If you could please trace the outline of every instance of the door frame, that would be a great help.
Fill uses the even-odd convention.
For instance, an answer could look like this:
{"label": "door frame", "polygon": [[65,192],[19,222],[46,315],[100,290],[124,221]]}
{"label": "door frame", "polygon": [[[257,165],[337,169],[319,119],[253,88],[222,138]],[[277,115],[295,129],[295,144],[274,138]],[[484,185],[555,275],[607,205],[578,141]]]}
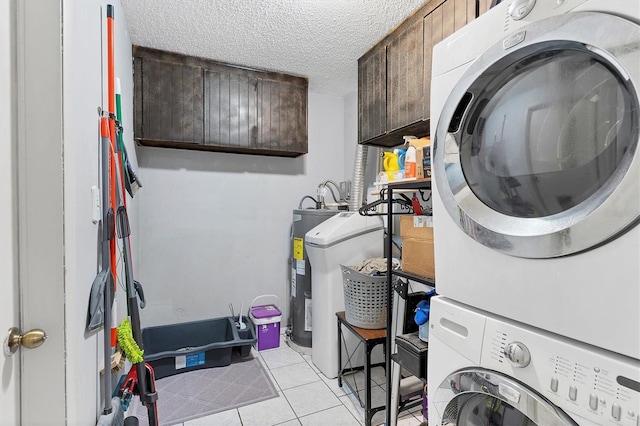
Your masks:
{"label": "door frame", "polygon": [[37,0],[25,2],[14,0],[16,14],[17,100],[17,141],[18,228],[18,268],[20,300],[20,326],[23,331],[38,327],[46,331],[47,341],[35,350],[21,349],[21,424],[66,424],[66,366],[64,245],[63,138],[62,31],[62,1]]}
{"label": "door frame", "polygon": [[[0,262],[3,297],[0,303],[0,322],[2,335],[0,339],[5,339],[9,328],[19,325],[20,308],[19,310],[17,219],[17,171],[16,104],[16,43],[15,0],[0,2],[0,101],[0,115],[3,119],[3,124],[0,128],[0,164],[0,222],[0,236]],[[20,417],[20,356],[4,356],[2,364],[2,374],[0,394],[3,421],[7,424],[18,424]]]}

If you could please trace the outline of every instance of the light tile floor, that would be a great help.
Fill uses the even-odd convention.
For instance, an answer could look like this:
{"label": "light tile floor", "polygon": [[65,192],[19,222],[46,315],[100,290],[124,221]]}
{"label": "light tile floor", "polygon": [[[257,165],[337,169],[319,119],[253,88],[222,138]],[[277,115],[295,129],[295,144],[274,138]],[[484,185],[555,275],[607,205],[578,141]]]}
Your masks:
{"label": "light tile floor", "polygon": [[[269,373],[279,393],[279,397],[251,405],[242,407],[183,423],[183,426],[275,426],[360,426],[364,424],[364,410],[360,405],[356,396],[352,394],[346,386],[338,387],[338,379],[330,379],[323,375],[312,362],[311,356],[300,354],[289,347],[282,336],[279,348],[259,352],[252,348],[253,355],[258,358]],[[372,370],[372,406],[385,404],[385,375],[381,366]],[[397,421],[397,426],[420,426],[423,420],[420,406],[401,414]],[[384,424],[385,414],[383,410],[375,415],[372,422],[375,426]],[[356,380],[360,383],[365,382],[363,377]]]}

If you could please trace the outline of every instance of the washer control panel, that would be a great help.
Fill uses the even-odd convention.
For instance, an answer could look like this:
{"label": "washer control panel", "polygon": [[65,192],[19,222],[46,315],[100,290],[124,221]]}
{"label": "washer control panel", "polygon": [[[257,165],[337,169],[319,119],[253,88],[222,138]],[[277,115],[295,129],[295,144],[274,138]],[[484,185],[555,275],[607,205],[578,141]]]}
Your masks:
{"label": "washer control panel", "polygon": [[504,373],[522,382],[548,399],[569,414],[573,413],[600,425],[640,426],[640,360],[636,360],[536,329],[512,322],[499,321],[493,318],[487,318],[480,366]]}

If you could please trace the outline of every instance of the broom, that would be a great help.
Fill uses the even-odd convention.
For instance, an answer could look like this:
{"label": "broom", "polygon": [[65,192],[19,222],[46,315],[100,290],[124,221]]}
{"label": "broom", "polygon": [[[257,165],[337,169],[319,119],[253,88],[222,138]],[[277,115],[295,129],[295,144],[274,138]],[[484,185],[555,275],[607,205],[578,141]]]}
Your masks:
{"label": "broom", "polygon": [[[120,398],[116,397],[112,397],[112,378],[111,369],[105,368],[103,378],[104,408],[102,413],[97,422],[97,426],[120,426],[124,425],[124,413],[121,406]],[[112,286],[107,283],[104,287],[104,308],[103,317],[104,321],[103,325],[104,341],[104,357],[105,363],[111,359],[111,335],[109,332],[111,325],[111,305],[113,290]],[[108,135],[108,126],[106,118],[101,118],[101,127],[103,178],[103,182],[108,179],[104,176],[108,173],[108,165],[110,148],[109,147],[110,141]],[[110,235],[113,229],[109,225],[114,225],[113,220],[107,220],[103,226],[107,228],[104,232]],[[107,194],[107,188],[103,188],[103,193]]]}
{"label": "broom", "polygon": [[120,79],[116,77],[115,97],[116,95],[116,115],[118,123],[118,131],[117,135],[118,139],[117,149],[121,152],[121,161],[124,186],[126,190],[132,198],[142,186],[141,182],[137,175],[136,175],[130,162],[128,156],[123,140],[121,122],[122,124],[121,95],[121,88]]}
{"label": "broom", "polygon": [[[111,359],[112,335],[107,331],[111,329],[112,301],[116,288],[116,244],[114,232],[115,228],[115,201],[117,190],[115,183],[115,162],[111,146],[115,145],[115,126],[112,119],[110,124],[106,118],[101,117],[101,145],[103,182],[107,181],[104,174],[109,173],[109,180],[111,184],[107,187],[103,185],[104,193],[109,187],[110,197],[108,198],[103,195],[103,200],[107,200],[110,207],[108,211],[107,220],[103,225],[107,227],[107,234],[109,238],[111,273],[113,280],[113,285],[105,285],[104,294],[104,324],[103,328],[104,338],[104,350],[105,374],[103,375],[104,407],[103,411],[97,422],[98,426],[119,426],[124,425],[124,416],[119,397],[112,397],[112,377],[111,370],[106,368],[107,360]],[[108,70],[108,107],[110,115],[113,115],[115,98],[113,85],[114,65],[114,5],[107,5],[107,48]]]}
{"label": "broom", "polygon": [[[116,183],[120,183],[121,193],[117,190],[117,213],[116,218],[118,238],[122,239],[122,244],[127,300],[127,306],[131,324],[127,329],[126,337],[132,336],[132,339],[121,339],[121,347],[133,363],[132,371],[127,374],[127,378],[131,378],[135,383],[135,387],[140,400],[146,407],[150,426],[156,426],[158,422],[157,401],[158,396],[155,387],[154,375],[151,366],[144,362],[142,355],[142,335],[137,293],[140,293],[143,307],[144,299],[141,288],[135,281],[133,277],[130,240],[130,230],[127,210],[125,188],[126,154],[122,137],[121,114],[121,103],[117,102],[117,114],[113,114],[113,110],[110,105],[111,128],[117,131],[115,135],[115,143],[113,143],[114,157],[119,153],[120,157],[115,175]],[[109,53],[109,98],[119,101],[120,97],[115,95],[115,75],[113,63],[113,55]],[[131,187],[140,187],[136,177],[136,183]],[[113,25],[113,11],[110,17],[111,25]],[[112,12],[114,7],[108,5]],[[112,35],[108,40],[112,41]],[[112,52],[111,46],[108,52]],[[121,331],[121,335],[126,334]]]}

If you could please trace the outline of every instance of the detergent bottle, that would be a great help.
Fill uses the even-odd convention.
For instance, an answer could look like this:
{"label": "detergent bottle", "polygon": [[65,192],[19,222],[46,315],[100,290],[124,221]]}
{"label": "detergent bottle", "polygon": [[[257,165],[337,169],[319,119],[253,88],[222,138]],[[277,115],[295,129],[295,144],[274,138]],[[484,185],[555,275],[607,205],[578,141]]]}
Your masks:
{"label": "detergent bottle", "polygon": [[428,342],[429,336],[429,327],[430,305],[429,301],[425,300],[421,300],[418,304],[415,311],[414,320],[419,327],[419,339],[423,341]]}
{"label": "detergent bottle", "polygon": [[399,170],[404,171],[405,166],[406,150],[407,149],[397,149],[393,150],[398,154],[398,160]]}
{"label": "detergent bottle", "polygon": [[416,178],[416,150],[414,146],[409,146],[407,149],[405,159],[405,178]]}
{"label": "detergent bottle", "polygon": [[410,144],[410,141],[417,138],[414,136],[402,136],[405,142],[405,146],[407,146],[406,151],[404,165],[404,178],[416,178],[416,148]]}
{"label": "detergent bottle", "polygon": [[429,336],[429,325],[430,307],[430,303],[431,297],[436,295],[436,289],[431,289],[426,293],[425,298],[418,303],[415,309],[414,319],[415,323],[419,326],[419,339],[423,341],[428,342]]}
{"label": "detergent bottle", "polygon": [[385,151],[383,159],[383,167],[388,176],[389,181],[394,179],[394,173],[401,169],[400,168],[398,162],[398,154],[394,152],[389,151]]}

